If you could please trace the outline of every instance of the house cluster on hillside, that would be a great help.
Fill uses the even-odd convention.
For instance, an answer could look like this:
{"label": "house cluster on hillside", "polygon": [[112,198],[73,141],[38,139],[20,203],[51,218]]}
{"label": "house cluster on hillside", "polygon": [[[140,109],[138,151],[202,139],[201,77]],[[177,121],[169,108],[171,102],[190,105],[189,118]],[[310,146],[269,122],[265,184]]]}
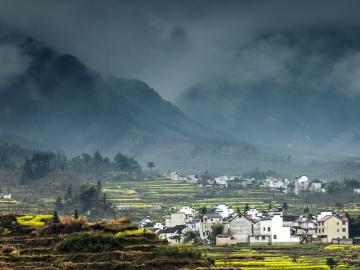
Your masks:
{"label": "house cluster on hillside", "polygon": [[[165,225],[159,224],[154,224],[148,219],[144,219],[139,225],[140,227],[151,228],[158,233],[161,239],[165,239],[170,243],[184,243],[188,238],[190,232],[195,233],[202,243],[208,243],[216,241],[216,245],[229,245],[243,243],[247,243],[253,245],[260,244],[321,242],[322,243],[339,242],[344,243],[349,241],[349,228],[348,219],[343,215],[334,214],[333,212],[322,212],[316,216],[309,214],[303,214],[299,216],[291,215],[285,215],[282,210],[277,208],[262,210],[250,209],[243,214],[236,213],[233,209],[225,205],[217,205],[209,212],[197,215],[194,209],[189,206],[182,207],[179,211],[171,213],[170,215],[165,217]],[[222,232],[214,235],[215,228],[220,226]]]}
{"label": "house cluster on hillside", "polygon": [[[286,179],[279,177],[267,177],[264,179],[246,178],[239,176],[228,176],[224,175],[206,179],[205,181],[196,175],[189,175],[183,176],[179,174],[175,171],[170,171],[165,174],[165,179],[173,181],[183,181],[194,184],[201,184],[207,187],[223,188],[232,187],[238,187],[242,188],[253,187],[265,188],[275,192],[282,193],[282,194],[293,193],[299,195],[306,193],[315,193],[326,192],[325,187],[326,183],[318,179],[312,180],[307,176],[303,175],[299,176],[292,180]],[[359,192],[360,194],[360,189],[358,190],[354,190],[354,193]]]}
{"label": "house cluster on hillside", "polygon": [[200,182],[200,178],[199,178],[195,175],[188,175],[184,176],[179,174],[175,171],[170,171],[165,174],[165,178],[168,180],[177,181],[183,181],[191,183],[196,184]]}

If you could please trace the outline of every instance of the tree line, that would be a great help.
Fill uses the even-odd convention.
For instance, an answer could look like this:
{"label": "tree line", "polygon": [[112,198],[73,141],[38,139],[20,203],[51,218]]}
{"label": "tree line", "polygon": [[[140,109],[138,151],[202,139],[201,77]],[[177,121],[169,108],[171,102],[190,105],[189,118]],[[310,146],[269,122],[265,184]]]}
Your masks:
{"label": "tree line", "polygon": [[[0,142],[0,169],[22,169],[22,175],[21,180],[22,184],[28,184],[47,175],[56,170],[76,172],[113,171],[121,171],[130,174],[141,172],[141,167],[137,160],[131,157],[125,155],[120,152],[118,152],[113,159],[102,155],[98,150],[94,154],[84,153],[73,158],[69,159],[63,154],[46,151],[40,151],[24,148],[19,145]],[[155,166],[152,162],[148,167],[151,169]]]}

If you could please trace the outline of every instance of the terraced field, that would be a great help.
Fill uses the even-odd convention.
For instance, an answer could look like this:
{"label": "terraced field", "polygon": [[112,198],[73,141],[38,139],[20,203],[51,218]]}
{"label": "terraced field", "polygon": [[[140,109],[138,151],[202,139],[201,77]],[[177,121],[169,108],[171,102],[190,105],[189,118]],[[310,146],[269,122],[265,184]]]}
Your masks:
{"label": "terraced field", "polygon": [[163,221],[163,215],[168,214],[172,208],[178,209],[182,206],[191,204],[196,210],[202,207],[210,207],[216,204],[226,204],[236,208],[244,209],[247,202],[251,207],[264,208],[268,207],[270,201],[273,206],[281,206],[285,200],[291,208],[296,211],[302,211],[305,206],[301,204],[301,200],[293,196],[281,196],[273,194],[264,189],[242,189],[238,188],[216,189],[204,189],[197,185],[176,181],[170,181],[162,179],[149,179],[142,181],[121,181],[106,185],[103,190],[114,204],[124,209],[128,209],[128,214],[133,218],[140,218],[146,215],[151,215],[152,218],[159,221]]}
{"label": "terraced field", "polygon": [[[54,224],[50,220],[43,224],[28,223],[22,222],[18,223],[6,222],[12,215],[1,218],[1,225],[4,221],[12,230],[0,227],[0,269],[9,270],[89,270],[97,269],[102,270],[120,269],[125,270],[145,270],[152,269],[160,270],[195,269],[199,267],[206,267],[211,264],[202,258],[200,252],[188,247],[177,248],[169,246],[150,231],[139,229],[131,224],[124,218],[117,221],[88,223],[80,220],[73,220]],[[19,221],[27,220],[29,216],[15,218]]]}

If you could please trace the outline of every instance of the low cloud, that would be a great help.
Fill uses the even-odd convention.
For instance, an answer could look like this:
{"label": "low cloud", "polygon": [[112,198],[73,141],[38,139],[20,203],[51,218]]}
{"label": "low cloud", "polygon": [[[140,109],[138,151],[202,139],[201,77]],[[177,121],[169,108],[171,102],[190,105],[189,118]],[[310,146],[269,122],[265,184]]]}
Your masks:
{"label": "low cloud", "polygon": [[6,86],[10,81],[18,75],[22,74],[27,68],[29,63],[29,59],[23,55],[21,51],[18,47],[8,44],[0,44],[0,87]]}

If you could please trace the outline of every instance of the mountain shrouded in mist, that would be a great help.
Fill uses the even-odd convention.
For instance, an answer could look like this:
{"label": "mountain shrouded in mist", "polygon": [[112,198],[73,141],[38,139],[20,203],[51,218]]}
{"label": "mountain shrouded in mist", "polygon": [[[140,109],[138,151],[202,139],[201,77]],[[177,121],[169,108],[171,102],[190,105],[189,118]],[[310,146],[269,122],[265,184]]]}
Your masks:
{"label": "mountain shrouded in mist", "polygon": [[237,138],[257,144],[330,152],[337,153],[360,154],[360,90],[359,83],[360,43],[359,32],[355,29],[334,29],[321,28],[297,30],[293,32],[272,32],[260,36],[247,46],[239,48],[233,67],[226,75],[201,82],[191,87],[181,94],[176,104],[195,119],[213,128],[227,132]]}
{"label": "mountain shrouded in mist", "polygon": [[0,37],[0,56],[7,65],[1,72],[2,80],[0,87],[0,133],[12,134],[59,149],[72,153],[88,150],[92,151],[96,149],[113,152],[117,150],[128,151],[141,148],[153,143],[165,141],[183,141],[194,142],[207,140],[214,141],[221,139],[220,135],[203,127],[190,119],[171,103],[164,100],[156,92],[143,82],[135,80],[113,78],[105,79],[99,74],[89,69],[73,56],[65,54],[60,54],[31,38],[7,32]]}

